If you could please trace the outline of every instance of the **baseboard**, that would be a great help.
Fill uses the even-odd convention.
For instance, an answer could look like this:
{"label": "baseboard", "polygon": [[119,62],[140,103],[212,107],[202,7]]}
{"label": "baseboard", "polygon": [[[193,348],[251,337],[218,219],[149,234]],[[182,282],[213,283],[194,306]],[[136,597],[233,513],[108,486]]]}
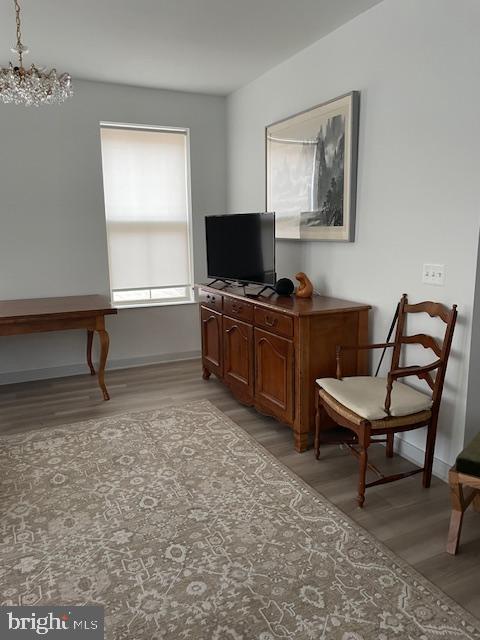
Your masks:
{"label": "baseboard", "polygon": [[[394,450],[400,455],[416,465],[423,466],[425,453],[422,449],[396,436]],[[433,465],[433,475],[444,481],[448,481],[448,473],[451,466],[438,458],[434,458]]]}
{"label": "baseboard", "polygon": [[[18,383],[30,381],[72,376],[88,373],[88,368],[86,362],[77,364],[19,371],[4,373],[0,373],[0,385]],[[109,360],[107,366],[108,370],[130,368],[163,363],[196,359],[201,356],[201,352],[197,350],[193,351],[161,354],[155,355],[123,359]]]}

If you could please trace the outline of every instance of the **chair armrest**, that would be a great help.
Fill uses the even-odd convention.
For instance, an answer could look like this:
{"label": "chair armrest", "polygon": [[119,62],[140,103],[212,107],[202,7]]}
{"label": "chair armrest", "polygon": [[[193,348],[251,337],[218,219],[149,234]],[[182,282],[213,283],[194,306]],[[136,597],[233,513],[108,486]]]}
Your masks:
{"label": "chair armrest", "polygon": [[387,414],[390,415],[391,395],[394,381],[399,378],[413,376],[417,376],[418,378],[426,380],[430,387],[433,389],[433,383],[430,372],[438,368],[443,363],[440,359],[424,366],[410,366],[391,370],[387,375],[387,390],[384,408]]}
{"label": "chair armrest", "polygon": [[381,348],[394,347],[397,343],[372,343],[374,344],[356,345],[351,346],[347,345],[337,345],[336,350],[337,350],[337,354],[342,351],[351,350],[359,350],[370,349]]}
{"label": "chair armrest", "polygon": [[382,348],[394,347],[396,343],[386,342],[388,343],[376,343],[361,345],[354,345],[350,346],[346,345],[337,345],[336,350],[336,361],[337,365],[336,370],[336,375],[337,379],[342,380],[341,359],[341,355],[342,351],[363,350],[368,350]]}
{"label": "chair armrest", "polygon": [[442,364],[442,360],[437,360],[429,365],[421,366],[410,366],[392,370],[387,374],[389,379],[394,380],[398,378],[406,377],[415,375],[420,376],[436,369]]}

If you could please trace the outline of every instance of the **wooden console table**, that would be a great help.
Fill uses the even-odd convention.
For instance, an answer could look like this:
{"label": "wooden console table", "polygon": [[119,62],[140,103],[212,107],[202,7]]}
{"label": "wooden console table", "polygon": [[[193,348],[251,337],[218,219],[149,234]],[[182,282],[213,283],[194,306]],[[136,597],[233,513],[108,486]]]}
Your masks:
{"label": "wooden console table", "polygon": [[[336,377],[336,346],[364,344],[368,342],[368,313],[371,306],[317,295],[310,299],[272,295],[265,295],[254,299],[244,296],[241,288],[230,287],[222,288],[199,284],[202,343],[203,378],[208,379],[212,373],[222,380],[240,402],[255,407],[261,412],[273,416],[293,429],[296,450],[302,452],[307,449],[308,433],[314,429],[315,400],[315,380],[320,377]],[[345,351],[345,376],[366,375],[368,371],[368,351]]]}
{"label": "wooden console table", "polygon": [[80,329],[87,329],[87,362],[92,376],[96,374],[92,361],[92,347],[94,331],[98,333],[100,341],[101,351],[98,372],[98,382],[103,394],[104,400],[109,400],[109,395],[105,383],[104,374],[109,345],[109,337],[105,327],[105,315],[116,314],[117,310],[112,306],[108,298],[100,295],[79,296],[0,301],[0,336],[5,336],[53,331]]}

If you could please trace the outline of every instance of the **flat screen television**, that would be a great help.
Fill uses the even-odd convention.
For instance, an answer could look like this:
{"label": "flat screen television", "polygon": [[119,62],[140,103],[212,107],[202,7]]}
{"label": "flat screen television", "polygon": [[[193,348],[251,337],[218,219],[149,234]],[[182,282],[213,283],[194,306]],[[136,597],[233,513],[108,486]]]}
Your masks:
{"label": "flat screen television", "polygon": [[207,216],[205,220],[206,228],[207,260],[207,269],[209,278],[246,283],[269,285],[274,285],[276,280],[275,267],[275,215],[271,213],[246,213],[238,214]]}

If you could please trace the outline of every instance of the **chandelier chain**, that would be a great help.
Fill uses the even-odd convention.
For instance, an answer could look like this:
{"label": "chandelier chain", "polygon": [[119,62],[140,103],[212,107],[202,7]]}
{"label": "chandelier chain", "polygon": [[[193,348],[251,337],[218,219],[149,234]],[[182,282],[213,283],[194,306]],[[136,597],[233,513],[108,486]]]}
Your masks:
{"label": "chandelier chain", "polygon": [[19,54],[20,67],[23,67],[23,55],[21,37],[21,27],[20,10],[20,6],[18,0],[14,0],[15,9],[16,17],[16,28],[17,44],[18,56]]}

